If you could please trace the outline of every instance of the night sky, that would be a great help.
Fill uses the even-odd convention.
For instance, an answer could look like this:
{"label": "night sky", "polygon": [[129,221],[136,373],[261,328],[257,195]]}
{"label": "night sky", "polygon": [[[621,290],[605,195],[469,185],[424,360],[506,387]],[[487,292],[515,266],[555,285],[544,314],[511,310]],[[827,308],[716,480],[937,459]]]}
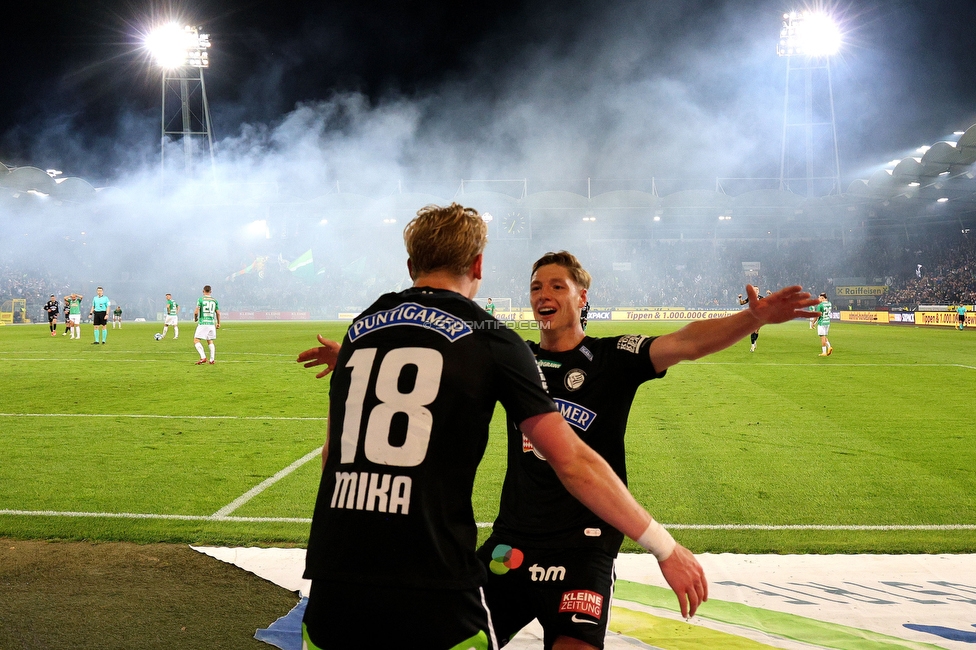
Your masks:
{"label": "night sky", "polygon": [[[324,106],[342,96],[358,101],[355,117],[327,118],[322,130],[341,136],[355,120],[376,122],[400,111],[413,116],[409,145],[394,152],[402,169],[453,177],[550,172],[569,176],[762,175],[777,165],[781,114],[771,108],[783,93],[784,65],[774,54],[782,13],[795,5],[765,0],[680,2],[557,0],[470,2],[232,2],[216,0],[177,4],[52,0],[0,25],[5,54],[0,76],[0,162],[57,168],[97,183],[110,182],[130,168],[149,163],[158,140],[159,77],[139,47],[140,35],[155,18],[176,15],[210,33],[213,41],[207,83],[217,139],[232,138],[223,150],[238,150],[253,131],[280,129],[298,105]],[[847,180],[868,175],[872,167],[976,123],[976,50],[972,36],[976,13],[974,1],[882,1],[833,5],[843,22],[847,47],[834,64],[834,89],[843,174]],[[443,158],[458,150],[457,159],[438,167],[421,164],[426,152]],[[555,169],[539,154],[550,145],[564,166]],[[492,164],[468,160],[491,151]],[[345,147],[367,146],[361,136]],[[336,175],[356,173],[347,165]]]}

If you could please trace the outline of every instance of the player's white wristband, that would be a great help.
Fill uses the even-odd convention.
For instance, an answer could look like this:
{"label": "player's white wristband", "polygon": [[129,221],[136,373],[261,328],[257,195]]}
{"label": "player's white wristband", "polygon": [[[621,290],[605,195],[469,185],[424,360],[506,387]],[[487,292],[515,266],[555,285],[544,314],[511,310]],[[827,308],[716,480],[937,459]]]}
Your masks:
{"label": "player's white wristband", "polygon": [[645,549],[653,554],[660,563],[667,560],[671,555],[677,543],[666,529],[659,523],[652,519],[647,528],[636,541]]}

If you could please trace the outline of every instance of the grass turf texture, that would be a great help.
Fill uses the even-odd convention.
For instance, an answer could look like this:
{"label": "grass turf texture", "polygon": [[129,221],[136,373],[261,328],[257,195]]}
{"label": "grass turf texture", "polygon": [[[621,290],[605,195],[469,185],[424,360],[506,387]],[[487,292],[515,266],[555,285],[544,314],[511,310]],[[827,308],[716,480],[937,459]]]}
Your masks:
{"label": "grass turf texture", "polygon": [[[320,467],[315,458],[229,514],[249,521],[206,519],[258,484],[320,446],[324,439],[328,384],[293,361],[298,352],[314,345],[316,333],[340,339],[344,323],[277,323],[226,323],[218,335],[216,365],[196,366],[190,323],[179,340],[153,341],[158,325],[126,323],[122,330],[110,330],[107,345],[92,346],[90,325],[80,341],[48,336],[46,325],[0,327],[0,459],[0,510],[196,516],[194,520],[20,515],[0,515],[0,534],[17,538],[74,539],[238,545],[304,545],[309,524],[270,519],[311,517]],[[973,428],[960,420],[970,411],[976,378],[976,335],[971,331],[836,324],[830,329],[834,355],[820,359],[819,339],[803,322],[763,328],[756,353],[749,353],[748,338],[724,352],[670,369],[665,379],[645,384],[638,393],[627,430],[631,490],[660,521],[673,524],[830,525],[931,525],[976,524]],[[976,550],[976,530],[900,531],[674,530],[675,537],[696,552],[969,552]],[[479,473],[474,502],[477,521],[493,520],[505,464],[501,409],[492,424],[492,439]],[[677,323],[591,323],[587,333],[598,337],[622,333],[662,334],[681,326]]]}

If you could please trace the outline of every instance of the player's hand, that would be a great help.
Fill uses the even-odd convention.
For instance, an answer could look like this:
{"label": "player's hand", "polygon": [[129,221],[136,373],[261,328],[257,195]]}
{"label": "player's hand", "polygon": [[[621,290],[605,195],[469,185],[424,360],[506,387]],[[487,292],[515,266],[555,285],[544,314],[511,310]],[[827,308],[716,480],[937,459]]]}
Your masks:
{"label": "player's hand", "polygon": [[313,348],[304,351],[299,354],[296,362],[303,363],[305,368],[309,368],[321,365],[326,365],[327,367],[316,375],[316,378],[321,378],[331,373],[337,363],[337,359],[340,347],[339,343],[325,338],[321,335],[317,335],[317,339],[322,345],[321,347]]}
{"label": "player's hand", "polygon": [[707,601],[708,595],[708,586],[704,571],[692,553],[679,543],[667,559],[658,564],[665,579],[677,596],[682,616],[687,619],[693,617],[701,603]]}
{"label": "player's hand", "polygon": [[749,311],[762,325],[783,323],[798,318],[811,318],[815,316],[819,316],[819,312],[811,312],[807,308],[818,304],[820,299],[812,298],[810,293],[803,291],[801,286],[797,285],[786,287],[759,300],[756,288],[751,285],[746,285],[746,291],[748,299]]}

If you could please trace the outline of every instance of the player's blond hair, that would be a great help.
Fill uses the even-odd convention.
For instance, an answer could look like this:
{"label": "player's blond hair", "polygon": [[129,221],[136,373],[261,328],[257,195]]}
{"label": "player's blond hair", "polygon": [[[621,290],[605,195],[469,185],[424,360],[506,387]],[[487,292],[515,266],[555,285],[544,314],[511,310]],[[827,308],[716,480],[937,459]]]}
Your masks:
{"label": "player's blond hair", "polygon": [[404,229],[403,237],[411,264],[411,270],[413,278],[436,271],[447,271],[456,276],[462,276],[466,274],[478,255],[482,253],[487,243],[487,225],[476,210],[453,203],[447,207],[428,205],[418,211],[417,216]]}
{"label": "player's blond hair", "polygon": [[552,264],[560,265],[569,272],[574,282],[582,289],[588,290],[592,280],[591,276],[582,266],[578,259],[572,254],[565,250],[557,252],[548,252],[533,264],[531,275],[534,276],[536,272],[540,267]]}

